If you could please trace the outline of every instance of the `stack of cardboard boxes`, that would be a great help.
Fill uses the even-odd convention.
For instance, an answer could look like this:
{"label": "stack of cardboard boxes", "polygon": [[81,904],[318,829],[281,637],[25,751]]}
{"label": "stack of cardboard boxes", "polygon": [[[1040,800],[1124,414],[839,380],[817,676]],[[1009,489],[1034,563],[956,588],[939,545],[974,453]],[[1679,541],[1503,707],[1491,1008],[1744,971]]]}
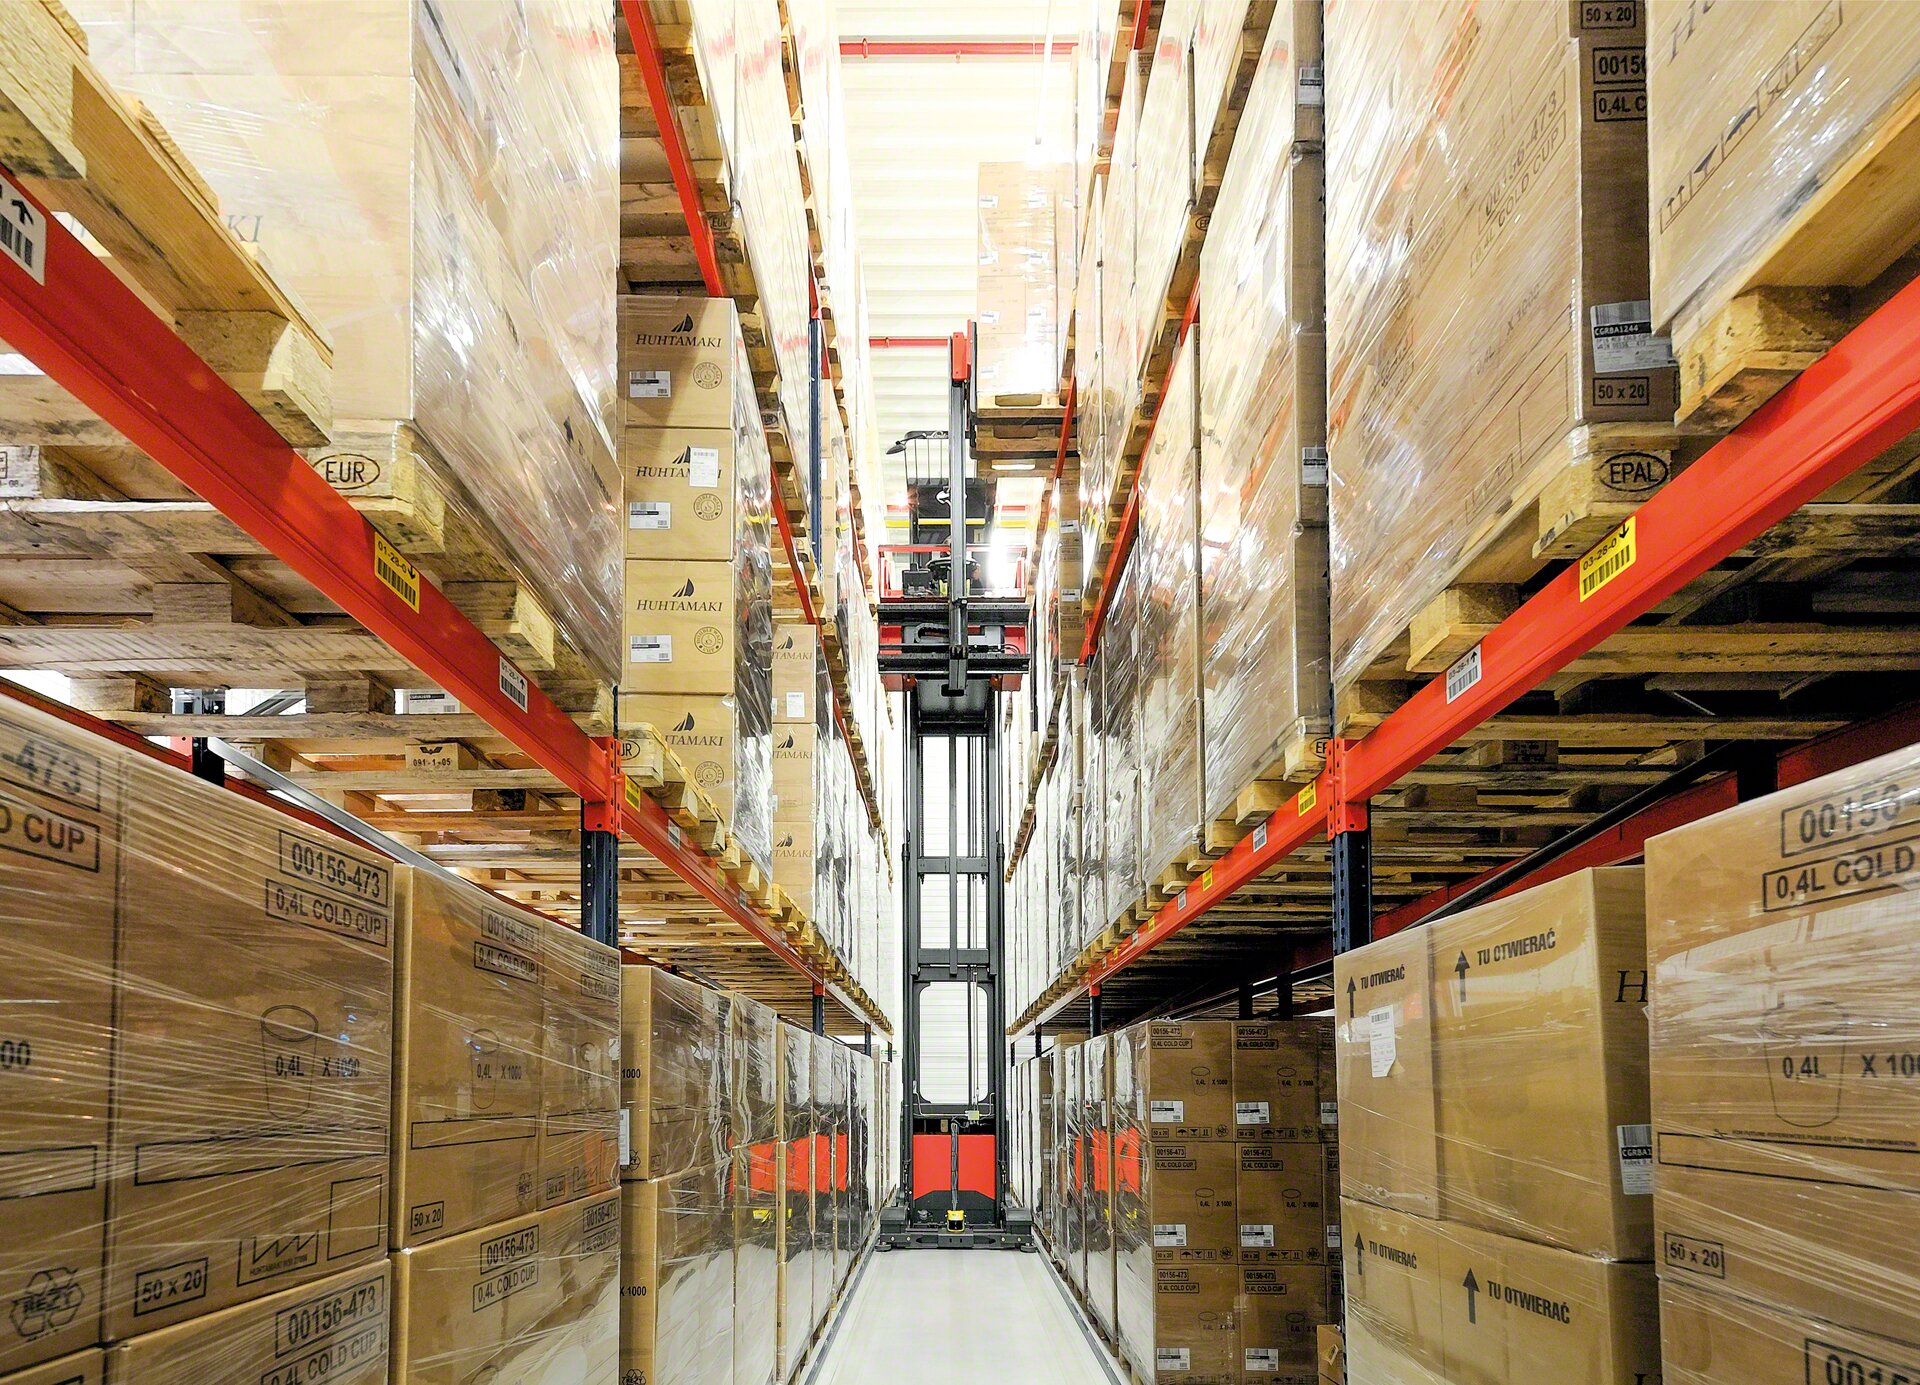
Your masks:
{"label": "stack of cardboard boxes", "polygon": [[610,1378],[616,1363],[612,1312],[616,1288],[619,1016],[617,951],[449,876],[409,870],[399,877],[392,1213],[396,1370],[411,1380],[462,1380],[484,1371],[533,1371],[558,1360],[591,1363],[588,1379]]}
{"label": "stack of cardboard boxes", "polygon": [[816,865],[826,827],[822,820],[818,776],[821,742],[830,738],[831,695],[816,627],[802,621],[783,621],[775,624],[772,659],[772,791],[774,796],[772,878],[811,916],[815,914]]}
{"label": "stack of cardboard boxes", "polygon": [[1324,1021],[1154,1022],[1052,1050],[1048,1083],[1060,1085],[1051,1106],[1055,1202],[1042,1224],[1088,1308],[1141,1380],[1212,1385],[1266,1382],[1314,1385],[1317,1327],[1339,1315],[1340,1289],[1332,1179],[1337,1179],[1331,1029]]}
{"label": "stack of cardboard boxes", "polygon": [[978,164],[976,176],[977,238],[978,381],[981,398],[988,403],[1001,396],[1049,396],[1057,393],[1060,380],[1067,302],[1077,275],[1073,192],[1070,166],[1026,162]]}
{"label": "stack of cardboard boxes", "polygon": [[871,1059],[780,1021],[759,1002],[709,989],[655,967],[623,967],[623,1242],[620,1300],[620,1355],[623,1378],[655,1385],[770,1385],[793,1377],[873,1225],[869,1207],[854,1203],[852,1185],[876,1087]]}
{"label": "stack of cardboard boxes", "polygon": [[1647,1125],[1646,954],[1640,869],[1588,870],[1337,957],[1335,985],[1348,1370],[1355,1380],[1411,1385],[1460,1380],[1559,1381],[1569,1385],[1635,1385],[1658,1376],[1652,1253],[1652,1166]]}
{"label": "stack of cardboard boxes", "polygon": [[770,752],[772,643],[771,462],[735,307],[731,299],[623,296],[619,307],[622,393],[621,466],[624,479],[625,613],[619,716],[623,727],[654,726],[715,803],[750,858],[770,873],[773,802]]}
{"label": "stack of cardboard boxes", "polygon": [[1654,839],[1647,848],[1648,948],[1652,971],[1652,1130],[1665,1382],[1680,1385],[1920,1380],[1920,1025],[1914,1001],[1920,975],[1915,949],[1919,753],[1908,749],[1752,802]]}
{"label": "stack of cardboard boxes", "polygon": [[612,951],[450,878],[400,867],[322,831],[25,709],[0,711],[0,875],[18,921],[0,994],[0,1046],[13,1076],[0,1096],[0,1182],[10,1213],[0,1245],[0,1291],[10,1304],[0,1350],[1,1380],[166,1381],[251,1378],[343,1382],[409,1380],[469,1379],[476,1370],[536,1374],[564,1358],[595,1383],[613,1380],[615,1259]]}

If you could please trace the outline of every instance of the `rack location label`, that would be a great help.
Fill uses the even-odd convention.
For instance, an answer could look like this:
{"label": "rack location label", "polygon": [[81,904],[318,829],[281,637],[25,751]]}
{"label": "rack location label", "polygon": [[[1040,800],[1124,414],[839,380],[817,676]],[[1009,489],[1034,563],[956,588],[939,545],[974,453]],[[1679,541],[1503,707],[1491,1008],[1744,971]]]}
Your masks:
{"label": "rack location label", "polygon": [[376,578],[417,613],[420,609],[420,574],[417,568],[382,535],[377,531],[373,531],[373,567]]}
{"label": "rack location label", "polygon": [[1578,598],[1583,602],[1628,570],[1636,560],[1636,520],[1630,517],[1578,561]]}

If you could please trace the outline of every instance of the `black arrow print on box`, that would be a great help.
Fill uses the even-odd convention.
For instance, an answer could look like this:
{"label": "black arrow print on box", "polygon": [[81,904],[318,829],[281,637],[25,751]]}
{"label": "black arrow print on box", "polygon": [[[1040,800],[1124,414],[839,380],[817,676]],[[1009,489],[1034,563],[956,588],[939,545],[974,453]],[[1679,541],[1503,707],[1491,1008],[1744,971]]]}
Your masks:
{"label": "black arrow print on box", "polygon": [[1474,1273],[1470,1267],[1462,1284],[1467,1289],[1469,1324],[1477,1324],[1477,1295],[1480,1287]]}
{"label": "black arrow print on box", "polygon": [[1466,979],[1470,966],[1463,950],[1459,955],[1454,969],[1459,979],[1460,998],[1462,1003],[1466,1003]]}
{"label": "black arrow print on box", "polygon": [[1349,1020],[1355,1018],[1355,995],[1357,988],[1356,982],[1351,977],[1347,991],[1349,1002]]}
{"label": "black arrow print on box", "polygon": [[1356,1262],[1356,1276],[1364,1279],[1364,1269],[1366,1246],[1364,1236],[1359,1236],[1355,1238]]}
{"label": "black arrow print on box", "polygon": [[15,219],[22,225],[31,225],[33,218],[33,208],[21,198],[16,197],[11,200],[11,204],[15,210]]}

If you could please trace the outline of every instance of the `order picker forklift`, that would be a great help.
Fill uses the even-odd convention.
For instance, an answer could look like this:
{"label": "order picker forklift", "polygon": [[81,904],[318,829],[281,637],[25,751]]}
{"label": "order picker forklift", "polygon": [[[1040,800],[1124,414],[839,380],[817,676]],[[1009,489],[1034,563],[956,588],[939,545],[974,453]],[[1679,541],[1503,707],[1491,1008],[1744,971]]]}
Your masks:
{"label": "order picker forklift", "polygon": [[997,693],[1016,684],[1028,668],[1026,599],[994,597],[970,555],[969,534],[992,505],[992,490],[970,475],[974,410],[971,331],[952,337],[945,478],[916,487],[936,500],[946,544],[914,543],[899,592],[882,598],[880,668],[889,688],[904,692],[905,784],[903,959],[901,1183],[897,1202],[882,1211],[878,1248],[1032,1248],[1031,1213],[1008,1205],[1008,1134],[1004,924]]}

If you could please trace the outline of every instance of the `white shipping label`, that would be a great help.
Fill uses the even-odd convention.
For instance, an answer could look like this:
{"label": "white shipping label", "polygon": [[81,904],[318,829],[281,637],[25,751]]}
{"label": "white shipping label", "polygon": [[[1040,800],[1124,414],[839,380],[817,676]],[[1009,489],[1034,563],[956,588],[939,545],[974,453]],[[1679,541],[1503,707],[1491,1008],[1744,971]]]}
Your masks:
{"label": "white shipping label", "polygon": [[1277,1374],[1279,1369],[1279,1349],[1270,1347],[1246,1347],[1243,1352],[1243,1367],[1246,1372],[1252,1374]]}
{"label": "white shipping label", "polygon": [[1319,65],[1304,65],[1299,69],[1297,103],[1304,107],[1320,107],[1324,105],[1324,68]]}
{"label": "white shipping label", "polygon": [[673,643],[671,634],[655,635],[637,635],[629,638],[629,663],[668,663],[673,661]]}
{"label": "white shipping label", "polygon": [[1311,487],[1324,487],[1328,485],[1329,465],[1328,449],[1323,446],[1307,446],[1302,448],[1302,484]]}
{"label": "white shipping label", "polygon": [[1341,1248],[1342,1242],[1341,1224],[1336,1222],[1327,1224],[1325,1239],[1327,1248],[1337,1250]]}
{"label": "white shipping label", "polygon": [[1448,668],[1446,675],[1446,699],[1449,704],[1479,683],[1483,673],[1483,663],[1480,644],[1476,644]]}
{"label": "white shipping label", "polygon": [[1618,1154],[1622,1194],[1630,1196],[1650,1196],[1653,1191],[1653,1154],[1650,1124],[1617,1126]]}
{"label": "white shipping label", "polygon": [[1594,371],[1601,374],[1668,368],[1675,364],[1669,337],[1654,335],[1650,300],[1593,305],[1590,310]]}
{"label": "white shipping label", "polygon": [[1265,1125],[1269,1119],[1269,1104],[1264,1101],[1250,1101],[1235,1103],[1235,1117],[1237,1125],[1246,1126]]}
{"label": "white shipping label", "polygon": [[39,284],[45,285],[45,260],[47,241],[47,220],[45,215],[28,200],[19,188],[5,178],[0,176],[0,252],[22,268]]}
{"label": "white shipping label", "polygon": [[1156,1371],[1172,1372],[1187,1372],[1191,1370],[1190,1349],[1185,1347],[1173,1347],[1155,1346],[1155,1363]]}
{"label": "white shipping label", "polygon": [[1386,1077],[1397,1059],[1397,1040],[1393,1010],[1390,1005],[1371,1010],[1369,1016],[1369,1051],[1371,1076],[1376,1079]]}
{"label": "white shipping label", "polygon": [[629,503],[629,530],[669,530],[672,526],[672,511],[670,502],[656,502],[638,501]]}
{"label": "white shipping label", "polygon": [[502,655],[498,667],[498,687],[500,692],[507,697],[523,712],[529,711],[529,687],[527,677]]}
{"label": "white shipping label", "polygon": [[805,716],[805,692],[798,690],[789,690],[785,695],[785,716],[789,719],[799,719]]}
{"label": "white shipping label", "polygon": [[624,1107],[619,1110],[618,1147],[619,1164],[623,1167],[630,1166],[633,1161],[631,1142],[631,1110]]}
{"label": "white shipping label", "polygon": [[1241,1247],[1247,1249],[1272,1249],[1275,1245],[1275,1230],[1272,1224],[1241,1224],[1239,1230]]}
{"label": "white shipping label", "polygon": [[690,488],[710,488],[718,487],[720,474],[720,454],[718,448],[695,446],[687,448],[688,481]]}
{"label": "white shipping label", "polygon": [[1184,1099],[1156,1099],[1149,1102],[1150,1123],[1180,1123],[1185,1120]]}
{"label": "white shipping label", "polygon": [[1153,1229],[1153,1245],[1162,1248],[1183,1248],[1188,1245],[1186,1224],[1154,1224]]}
{"label": "white shipping label", "polygon": [[628,397],[635,399],[659,399],[670,398],[672,394],[672,371],[661,369],[636,369],[628,371],[627,386]]}
{"label": "white shipping label", "polygon": [[1339,1109],[1337,1101],[1323,1101],[1319,1104],[1320,1114],[1320,1121],[1323,1126],[1337,1126],[1339,1122]]}

